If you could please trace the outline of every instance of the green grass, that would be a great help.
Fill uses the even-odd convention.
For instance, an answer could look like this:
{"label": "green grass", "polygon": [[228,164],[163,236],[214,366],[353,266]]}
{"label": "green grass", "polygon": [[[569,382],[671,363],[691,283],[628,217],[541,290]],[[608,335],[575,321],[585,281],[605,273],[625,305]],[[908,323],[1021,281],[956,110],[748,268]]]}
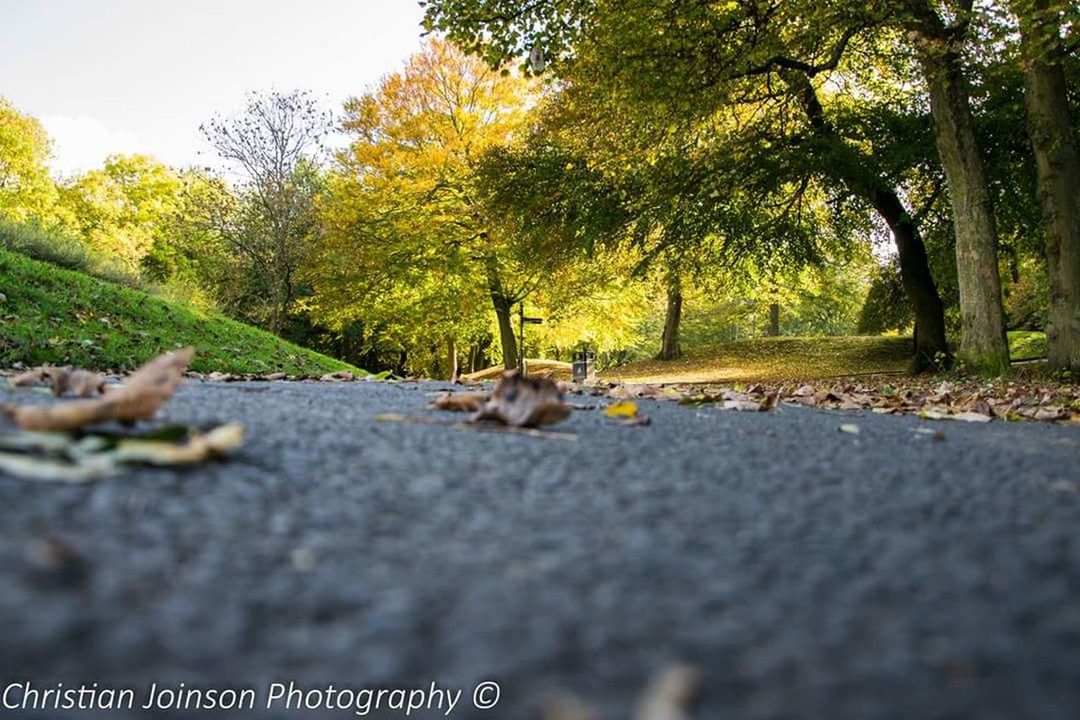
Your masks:
{"label": "green grass", "polygon": [[[798,381],[871,374],[906,372],[912,351],[911,339],[904,337],[882,336],[854,336],[850,337],[803,337],[761,338],[711,347],[689,349],[684,357],[674,361],[649,360],[631,363],[601,374],[604,380],[637,383],[721,383],[767,381]],[[1016,331],[1009,333],[1010,350],[1014,361],[1043,357],[1047,354],[1045,334],[1040,332]]]}
{"label": "green grass", "polygon": [[141,290],[150,290],[149,286],[136,274],[127,269],[117,259],[92,251],[81,241],[57,231],[47,231],[33,224],[25,223],[19,224],[0,219],[0,248],[14,252],[67,269],[76,271],[114,283]]}
{"label": "green grass", "polygon": [[46,363],[75,365],[92,369],[128,370],[165,351],[193,344],[198,352],[191,369],[202,372],[318,374],[340,370],[363,372],[349,365],[295,345],[266,332],[213,313],[206,313],[181,303],[171,303],[152,295],[0,249],[0,368],[19,362],[32,366]]}

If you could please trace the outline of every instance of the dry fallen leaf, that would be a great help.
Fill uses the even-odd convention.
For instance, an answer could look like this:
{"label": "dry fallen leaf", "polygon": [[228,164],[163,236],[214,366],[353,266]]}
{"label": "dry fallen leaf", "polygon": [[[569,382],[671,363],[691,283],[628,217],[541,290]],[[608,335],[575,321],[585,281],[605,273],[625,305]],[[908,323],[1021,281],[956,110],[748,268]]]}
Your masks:
{"label": "dry fallen leaf", "polygon": [[477,391],[475,392],[446,392],[431,401],[431,405],[439,409],[450,411],[469,412],[479,412],[491,397],[491,393],[487,392]]}
{"label": "dry fallen leaf", "polygon": [[769,409],[764,405],[766,404],[747,398],[745,399],[731,399],[723,401],[723,408],[726,410],[733,410],[741,412],[759,412]]}
{"label": "dry fallen leaf", "polygon": [[687,720],[689,716],[688,711],[701,680],[700,672],[695,668],[685,665],[673,665],[662,672],[651,682],[635,711],[634,720]]}
{"label": "dry fallen leaf", "polygon": [[343,370],[322,375],[320,380],[324,382],[350,382],[356,380],[356,376],[351,371]]}
{"label": "dry fallen leaf", "polygon": [[52,459],[45,459],[28,455],[0,452],[0,473],[28,480],[55,482],[81,483],[105,477],[116,472],[115,464],[105,457],[93,458],[75,463]]}
{"label": "dry fallen leaf", "polygon": [[546,705],[543,712],[543,720],[596,720],[597,716],[592,708],[579,698],[570,695],[556,698]]}
{"label": "dry fallen leaf", "polygon": [[622,425],[649,425],[651,421],[649,417],[639,413],[637,405],[631,401],[619,401],[608,406],[605,410],[605,416],[613,420]]}
{"label": "dry fallen leaf", "polygon": [[857,435],[860,434],[860,427],[856,424],[843,424],[839,426],[839,431],[845,433]]}
{"label": "dry fallen leaf", "polygon": [[46,373],[52,381],[53,394],[57,396],[72,395],[79,397],[92,397],[105,392],[106,377],[102,374],[75,368],[64,368],[47,368]]}
{"label": "dry fallen leaf", "polygon": [[12,377],[8,381],[11,387],[25,387],[32,386],[44,383],[47,378],[47,372],[50,366],[45,366],[26,371]]}
{"label": "dry fallen leaf", "polygon": [[484,407],[472,418],[473,422],[485,420],[494,420],[510,426],[521,427],[536,427],[546,424],[552,424],[566,419],[572,413],[572,408],[564,402],[562,394],[556,383],[546,378],[522,377],[518,371],[510,371],[505,373]]}
{"label": "dry fallen leaf", "polygon": [[605,416],[615,418],[632,418],[638,416],[638,409],[636,404],[630,401],[619,401],[608,406],[605,410]]}
{"label": "dry fallen leaf", "polygon": [[984,423],[991,422],[993,418],[990,415],[977,412],[968,411],[949,416],[948,419],[950,419],[967,422]]}
{"label": "dry fallen leaf", "polygon": [[189,347],[156,358],[135,371],[124,385],[110,391],[98,398],[41,406],[9,406],[4,409],[22,429],[38,431],[59,431],[72,430],[96,423],[111,420],[130,422],[149,418],[171,397],[182,380],[186,367],[194,355],[194,349]]}
{"label": "dry fallen leaf", "polygon": [[215,428],[204,434],[195,434],[182,444],[134,438],[120,440],[111,455],[117,462],[137,462],[155,465],[169,465],[192,464],[223,457],[230,451],[240,446],[244,438],[244,425],[237,423],[229,423]]}

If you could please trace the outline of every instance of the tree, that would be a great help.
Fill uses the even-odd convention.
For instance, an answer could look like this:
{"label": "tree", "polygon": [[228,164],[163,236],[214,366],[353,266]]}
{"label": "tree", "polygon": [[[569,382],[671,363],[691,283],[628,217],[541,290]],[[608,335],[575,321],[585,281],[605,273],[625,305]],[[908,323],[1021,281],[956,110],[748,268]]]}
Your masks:
{"label": "tree", "polygon": [[493,62],[540,51],[562,77],[597,89],[593,96],[607,96],[650,116],[653,127],[682,127],[687,116],[711,123],[718,113],[736,114],[731,123],[744,130],[763,117],[760,132],[741,132],[754,161],[725,168],[728,174],[760,165],[770,167],[796,196],[808,178],[839,185],[880,214],[892,231],[901,260],[908,297],[919,318],[914,369],[922,369],[948,357],[943,307],[930,271],[915,212],[903,203],[904,191],[893,184],[901,174],[860,143],[847,139],[833,116],[838,103],[823,101],[821,94],[857,39],[861,64],[882,54],[877,47],[884,14],[878,9],[855,11],[844,3],[778,5],[756,2],[719,4],[690,0],[629,8],[617,4],[556,0],[523,5],[502,0],[433,0],[427,3],[427,27],[444,31]]}
{"label": "tree", "polygon": [[943,4],[954,20],[947,22],[929,0],[903,0],[904,23],[917,37],[917,47],[934,119],[936,142],[948,183],[956,235],[956,253],[962,320],[961,357],[972,369],[1000,374],[1009,368],[1009,358],[1002,305],[997,249],[998,242],[997,229],[990,201],[989,188],[970,103],[970,88],[963,66],[962,54],[972,22],[973,2],[969,0]]}
{"label": "tree", "polygon": [[1050,292],[1047,338],[1049,365],[1056,369],[1080,371],[1080,154],[1068,96],[1068,83],[1063,63],[1065,55],[1062,33],[1064,4],[1045,0],[1013,0],[1010,6],[1020,21],[1028,132],[1036,160],[1038,198],[1042,209]]}
{"label": "tree", "polygon": [[107,158],[102,168],[89,171],[70,180],[60,188],[61,203],[67,209],[71,228],[91,249],[117,259],[130,271],[138,271],[143,260],[179,208],[181,183],[176,174],[166,166],[145,155],[114,155]]}
{"label": "tree", "polygon": [[43,222],[50,216],[57,199],[57,192],[47,168],[52,143],[40,122],[31,116],[20,113],[7,99],[0,97],[0,217],[17,222],[22,222],[33,219]]}
{"label": "tree", "polygon": [[[522,130],[526,105],[533,87],[517,74],[495,70],[442,40],[432,39],[397,73],[386,77],[372,93],[346,102],[344,128],[353,137],[350,147],[339,156],[333,196],[326,209],[334,228],[332,261],[350,263],[363,274],[323,263],[322,280],[315,283],[323,295],[335,287],[354,296],[344,302],[354,309],[353,317],[373,317],[375,301],[384,306],[395,297],[413,307],[418,303],[429,315],[428,335],[436,326],[445,334],[436,341],[447,347],[456,346],[455,321],[466,326],[455,307],[459,302],[470,308],[477,291],[485,293],[495,313],[505,367],[517,366],[518,352],[512,320],[512,307],[530,294],[545,271],[541,259],[484,205],[475,182],[475,171],[486,149],[507,144]],[[395,288],[381,299],[358,291],[366,287]]]}
{"label": "tree", "polygon": [[236,178],[235,193],[216,195],[220,205],[204,208],[203,216],[226,245],[244,257],[266,296],[265,326],[274,333],[281,333],[297,295],[297,276],[310,254],[319,232],[316,200],[324,188],[318,161],[323,148],[322,141],[332,128],[333,119],[306,90],[287,93],[250,94],[244,111],[236,117],[215,117],[199,129]]}

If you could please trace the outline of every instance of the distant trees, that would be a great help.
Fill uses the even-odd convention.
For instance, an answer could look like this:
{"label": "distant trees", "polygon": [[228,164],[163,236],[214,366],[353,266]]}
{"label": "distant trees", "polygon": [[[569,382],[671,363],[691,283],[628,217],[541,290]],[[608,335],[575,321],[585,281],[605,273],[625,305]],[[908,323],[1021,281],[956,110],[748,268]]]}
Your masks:
{"label": "distant trees", "polygon": [[53,212],[57,197],[55,185],[49,175],[47,165],[51,152],[51,141],[40,122],[31,116],[19,112],[7,99],[0,97],[0,218],[21,222],[35,218],[41,220],[48,217]]}
{"label": "distant trees", "polygon": [[402,71],[386,77],[373,92],[346,102],[344,127],[352,142],[341,155],[331,182],[334,191],[326,209],[334,249],[324,254],[318,277],[316,307],[331,317],[343,315],[385,327],[393,323],[386,315],[408,316],[421,311],[427,318],[427,340],[454,354],[458,341],[469,342],[459,331],[475,326],[476,298],[484,294],[495,313],[504,366],[515,367],[519,358],[511,309],[534,289],[543,267],[522,264],[518,237],[487,210],[475,184],[475,169],[487,148],[508,144],[521,129],[532,86],[520,76],[502,73],[436,38],[410,59]]}
{"label": "distant trees", "polygon": [[323,141],[332,128],[332,115],[323,109],[307,91],[286,93],[251,94],[242,113],[231,117],[216,117],[200,127],[206,139],[232,172],[232,192],[205,193],[192,201],[203,206],[197,212],[198,223],[218,237],[220,241],[247,261],[249,271],[266,295],[264,322],[269,331],[281,333],[298,294],[298,274],[310,257],[319,234],[316,202],[324,187],[318,159],[324,148]]}
{"label": "distant trees", "polygon": [[102,168],[88,171],[73,178],[60,188],[60,200],[66,212],[65,226],[79,237],[93,250],[119,259],[127,270],[136,273],[158,239],[180,208],[181,181],[173,170],[145,155],[115,155],[107,158]]}
{"label": "distant trees", "polygon": [[[997,38],[986,37],[987,18],[1001,12],[999,2],[977,6],[969,0],[885,0],[876,3],[740,2],[723,4],[693,0],[626,6],[615,3],[550,0],[524,4],[500,0],[428,0],[425,26],[441,31],[493,63],[540,55],[564,82],[584,77],[627,113],[650,111],[657,126],[691,116],[708,122],[737,106],[754,107],[762,132],[745,138],[765,151],[761,157],[792,180],[810,176],[827,185],[838,182],[857,201],[873,208],[889,226],[899,253],[903,285],[916,317],[917,369],[948,357],[942,303],[931,273],[919,223],[941,195],[950,202],[962,331],[959,354],[968,368],[999,373],[1008,366],[997,252],[999,239],[979,127],[972,100],[972,38],[998,43],[999,54],[1015,41],[1007,33]],[[1060,239],[1075,225],[1064,208],[1077,205],[1065,189],[1075,140],[1075,118],[1068,118],[1063,57],[1076,49],[1076,7],[1051,0],[1017,0],[1013,5],[1024,37],[1028,111],[1040,160],[1041,194],[1048,233]],[[1058,239],[1047,245],[1049,264],[1058,268],[1050,299],[1059,309],[1054,332],[1071,339],[1079,280],[1069,246],[1060,255]],[[917,157],[920,113],[929,121],[938,152],[937,163]],[[891,129],[900,132],[901,144],[879,143],[882,115],[881,98],[891,103]],[[1068,367],[1071,340],[1063,339],[1054,364]],[[893,151],[906,143],[908,159]],[[943,188],[932,179],[943,170]],[[905,112],[915,123],[903,124]]]}

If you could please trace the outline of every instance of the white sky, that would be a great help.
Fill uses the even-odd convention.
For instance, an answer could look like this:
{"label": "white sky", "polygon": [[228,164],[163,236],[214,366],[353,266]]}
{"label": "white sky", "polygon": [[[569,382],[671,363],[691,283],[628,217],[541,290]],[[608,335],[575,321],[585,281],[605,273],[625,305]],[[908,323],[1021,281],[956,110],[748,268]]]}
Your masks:
{"label": "white sky", "polygon": [[143,152],[172,165],[212,164],[196,127],[217,112],[228,114],[241,110],[247,91],[309,89],[336,112],[345,98],[362,93],[419,47],[421,10],[413,0],[0,0],[0,92],[19,109],[40,119],[54,140],[53,172],[63,174],[99,166],[107,154]]}

